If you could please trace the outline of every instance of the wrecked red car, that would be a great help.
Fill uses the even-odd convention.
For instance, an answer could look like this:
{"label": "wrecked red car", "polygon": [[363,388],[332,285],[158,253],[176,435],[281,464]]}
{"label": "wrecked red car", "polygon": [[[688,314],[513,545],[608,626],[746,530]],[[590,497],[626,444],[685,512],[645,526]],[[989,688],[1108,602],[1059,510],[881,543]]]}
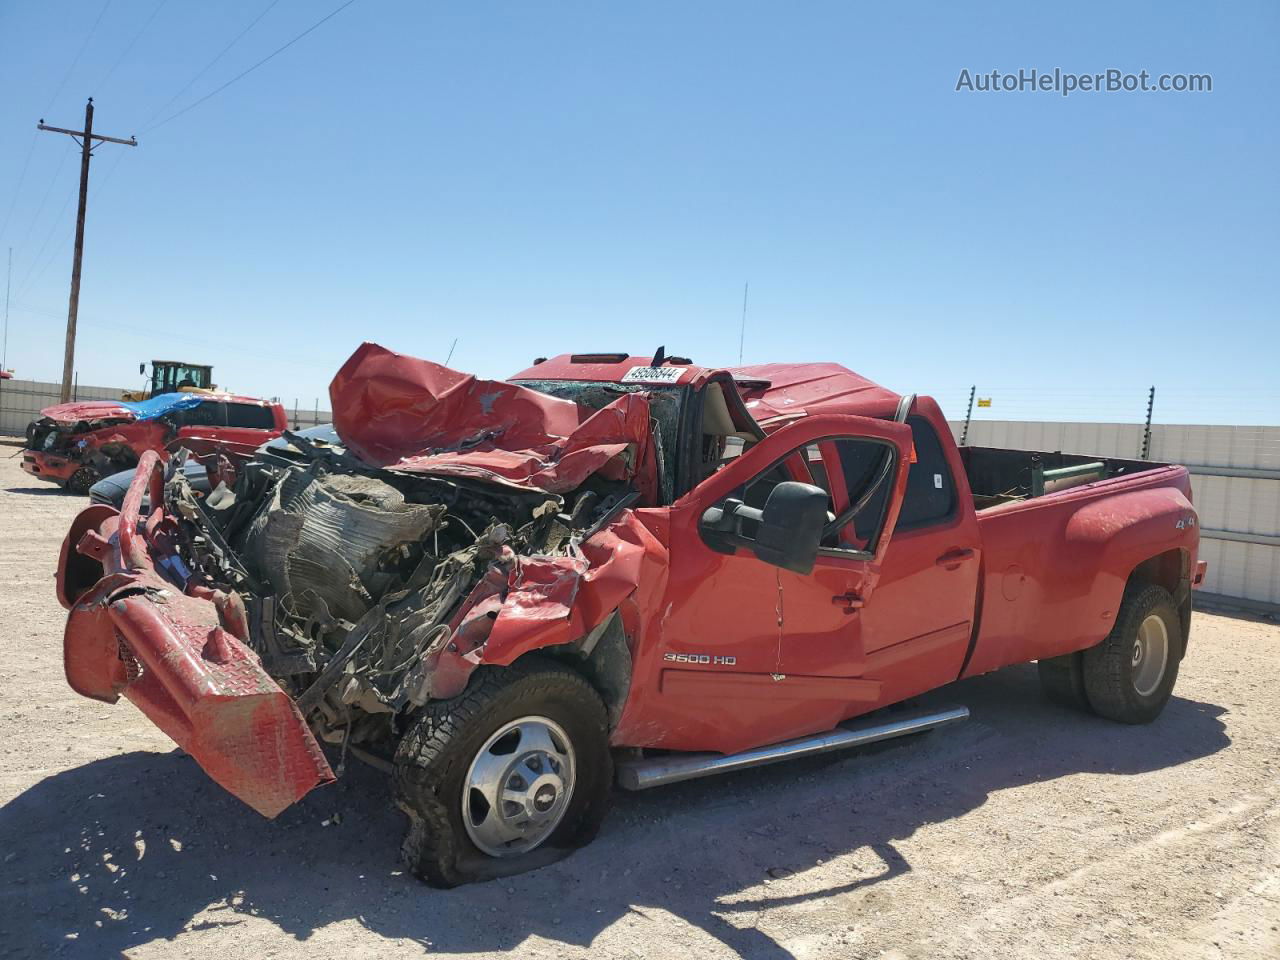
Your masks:
{"label": "wrecked red car", "polygon": [[47,407],[27,428],[27,448],[23,453],[21,468],[33,477],[58,484],[73,493],[85,494],[99,479],[136,466],[143,452],[152,449],[167,458],[169,450],[179,445],[228,446],[245,452],[281,434],[287,427],[286,413],[280,404],[242,396],[188,393],[169,393],[141,402],[92,401],[74,402]]}
{"label": "wrecked red car", "polygon": [[1186,468],[1137,460],[957,446],[934,400],[896,394],[834,364],[778,364],[719,371],[666,355],[573,354],[539,362],[505,382],[486,381],[365,343],[332,381],[335,441],[286,434],[202,498],[193,497],[178,454],[167,466],[145,453],[121,509],[94,504],[77,517],[62,546],[57,595],[70,612],[65,635],[65,675],[75,691],[110,703],[125,695],[228,790],[269,818],[335,775],[321,743],[387,770],[410,825],[402,851],[415,875],[444,886],[522,871],[557,858],[596,834],[614,782],[633,790],[930,729],[965,717],[964,707],[913,713],[876,711],[957,679],[1035,659],[1050,697],[1125,723],[1152,721],[1168,701],[1189,636],[1192,587],[1204,574]]}

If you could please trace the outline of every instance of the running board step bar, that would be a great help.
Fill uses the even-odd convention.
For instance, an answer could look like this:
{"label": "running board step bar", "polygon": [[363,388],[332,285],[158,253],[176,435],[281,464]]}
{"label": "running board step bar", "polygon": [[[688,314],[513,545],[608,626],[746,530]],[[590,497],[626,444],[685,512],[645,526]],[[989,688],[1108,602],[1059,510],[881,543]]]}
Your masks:
{"label": "running board step bar", "polygon": [[968,719],[968,707],[959,706],[929,713],[921,713],[884,721],[846,726],[824,733],[728,755],[709,753],[674,753],[656,757],[625,760],[617,764],[617,781],[622,788],[634,791],[824,753],[860,746],[934,729]]}

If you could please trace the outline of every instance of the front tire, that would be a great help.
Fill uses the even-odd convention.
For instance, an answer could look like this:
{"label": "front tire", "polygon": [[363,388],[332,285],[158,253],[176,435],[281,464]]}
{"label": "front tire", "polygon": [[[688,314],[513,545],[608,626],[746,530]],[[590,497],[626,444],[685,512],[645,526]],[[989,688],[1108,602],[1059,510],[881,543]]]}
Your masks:
{"label": "front tire", "polygon": [[607,714],[601,698],[582,676],[551,661],[535,659],[507,668],[478,668],[465,692],[452,700],[427,704],[400,742],[395,757],[396,804],[409,816],[410,822],[401,855],[414,875],[434,886],[448,887],[520,873],[552,863],[593,839],[607,810],[613,773],[609,748]]}
{"label": "front tire", "polygon": [[1113,630],[1103,642],[1083,652],[1083,677],[1085,694],[1094,711],[1100,715],[1119,722],[1135,724],[1152,722],[1159,715],[1171,697],[1183,652],[1181,623],[1173,599],[1164,588],[1152,584],[1135,584],[1126,589]]}
{"label": "front tire", "polygon": [[87,495],[91,487],[102,478],[98,471],[88,466],[82,466],[67,480],[66,491],[79,495]]}

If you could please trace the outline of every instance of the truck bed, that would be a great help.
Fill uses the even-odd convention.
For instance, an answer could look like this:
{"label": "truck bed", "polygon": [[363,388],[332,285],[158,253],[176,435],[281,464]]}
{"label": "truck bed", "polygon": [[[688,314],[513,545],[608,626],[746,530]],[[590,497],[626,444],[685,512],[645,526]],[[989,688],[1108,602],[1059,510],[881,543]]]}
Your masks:
{"label": "truck bed", "polygon": [[1130,476],[1163,468],[1168,464],[1149,461],[1052,452],[966,446],[959,449],[972,494],[975,510],[979,512],[1007,503],[1031,499],[1100,480]]}

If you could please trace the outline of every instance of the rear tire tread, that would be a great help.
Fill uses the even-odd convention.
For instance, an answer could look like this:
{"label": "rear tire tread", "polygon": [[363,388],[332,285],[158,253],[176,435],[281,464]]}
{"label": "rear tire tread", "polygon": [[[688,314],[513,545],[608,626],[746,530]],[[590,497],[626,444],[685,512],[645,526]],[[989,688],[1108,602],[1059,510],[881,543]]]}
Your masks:
{"label": "rear tire tread", "polygon": [[[1126,590],[1112,631],[1101,643],[1083,652],[1083,677],[1086,696],[1094,711],[1102,716],[1119,722],[1135,724],[1151,722],[1158,716],[1171,696],[1182,655],[1182,630],[1175,604],[1169,593],[1160,585],[1139,583],[1130,585]],[[1154,693],[1145,697],[1138,694],[1132,681],[1132,650],[1141,624],[1153,613],[1164,618],[1169,648],[1166,655],[1165,673]]]}

